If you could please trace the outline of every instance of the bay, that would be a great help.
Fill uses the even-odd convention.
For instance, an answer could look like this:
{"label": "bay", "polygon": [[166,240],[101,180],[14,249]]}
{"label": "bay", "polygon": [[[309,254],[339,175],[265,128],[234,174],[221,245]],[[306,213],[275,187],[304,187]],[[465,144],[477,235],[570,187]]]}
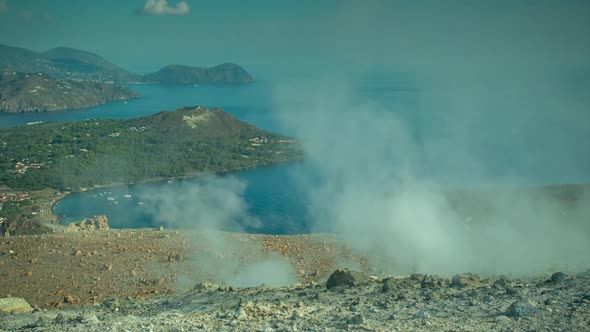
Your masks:
{"label": "bay", "polygon": [[204,106],[214,108],[221,108],[243,121],[249,122],[264,129],[269,129],[277,128],[272,118],[268,116],[270,99],[270,84],[262,82],[258,82],[248,85],[160,85],[152,84],[128,86],[140,94],[139,98],[127,101],[110,102],[98,107],[77,110],[46,112],[9,113],[0,113],[0,127],[12,127],[37,122],[83,121],[95,118],[124,119],[146,116],[169,110],[175,110],[184,106]]}
{"label": "bay", "polygon": [[[457,97],[450,95],[432,97],[428,92],[402,86],[397,82],[362,83],[358,90],[358,98],[352,102],[351,108],[366,102],[391,111],[403,125],[412,144],[412,153],[425,162],[416,166],[415,175],[429,181],[457,186],[497,185],[507,181],[512,185],[538,185],[562,183],[586,183],[590,181],[590,158],[585,145],[579,143],[589,140],[588,112],[582,113],[574,110],[566,114],[550,108],[538,109],[544,100],[530,101],[529,95],[508,97],[490,92],[485,94],[487,102],[479,105],[477,110],[457,106]],[[149,115],[190,105],[201,105],[213,108],[221,108],[243,121],[251,123],[263,129],[295,136],[301,134],[301,129],[292,126],[284,112],[295,112],[296,108],[283,109],[280,119],[273,98],[273,85],[264,81],[242,86],[188,86],[136,85],[130,86],[141,94],[140,98],[126,102],[113,102],[94,108],[62,112],[11,114],[0,114],[0,127],[12,127],[33,122],[80,121],[95,118],[123,119]],[[245,205],[245,213],[261,223],[255,227],[245,222],[238,227],[240,231],[260,233],[285,234],[307,233],[312,230],[311,192],[303,190],[299,182],[303,178],[307,182],[313,177],[317,163],[302,162],[261,168],[228,175],[246,186],[239,194]],[[66,223],[99,214],[106,214],[113,228],[159,227],[162,223],[150,208],[149,198],[144,197],[146,192],[168,192],[172,196],[180,195],[187,187],[200,185],[198,178],[180,181],[128,185],[71,194],[56,205],[55,213]],[[465,161],[483,165],[481,174],[471,178]],[[474,159],[453,160],[458,148],[466,150],[461,152]],[[302,108],[301,113],[310,117],[309,125],[314,125],[313,114]],[[327,112],[336,119],[341,115],[337,108]],[[371,135],[371,128],[365,128],[367,135]]]}

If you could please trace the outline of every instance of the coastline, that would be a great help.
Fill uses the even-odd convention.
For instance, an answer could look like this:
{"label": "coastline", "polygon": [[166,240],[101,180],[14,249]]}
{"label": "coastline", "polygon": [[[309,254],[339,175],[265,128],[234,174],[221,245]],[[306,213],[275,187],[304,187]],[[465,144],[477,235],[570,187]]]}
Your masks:
{"label": "coastline", "polygon": [[94,108],[102,106],[106,104],[117,102],[124,102],[129,101],[140,98],[142,96],[137,93],[137,95],[123,98],[105,100],[101,102],[80,107],[51,108],[45,109],[33,109],[27,110],[9,111],[0,109],[0,114],[15,114],[38,113],[64,112],[73,111],[77,111]]}
{"label": "coastline", "polygon": [[[60,218],[55,212],[55,208],[58,203],[72,194],[94,190],[128,185],[151,184],[163,183],[168,181],[172,178],[162,178],[149,179],[136,182],[120,183],[114,183],[106,185],[96,185],[91,188],[82,188],[83,190],[74,190],[62,191],[55,189],[57,193],[59,193],[60,197],[50,201],[51,205],[50,215],[54,221],[49,222],[52,226],[58,225],[62,226]],[[299,163],[303,162],[304,158],[297,158],[295,159],[266,163],[248,167],[244,167],[233,169],[208,172],[195,172],[179,177],[173,178],[174,181],[191,179],[208,175],[212,175],[221,176],[233,174],[244,171],[270,167],[293,163]],[[47,188],[43,190],[50,189],[51,188]],[[47,224],[46,222],[42,224]]]}

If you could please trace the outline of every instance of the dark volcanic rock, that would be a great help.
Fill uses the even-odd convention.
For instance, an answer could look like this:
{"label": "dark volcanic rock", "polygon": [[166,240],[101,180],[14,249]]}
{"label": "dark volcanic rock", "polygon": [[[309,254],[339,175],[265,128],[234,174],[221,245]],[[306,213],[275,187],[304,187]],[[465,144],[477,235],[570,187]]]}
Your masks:
{"label": "dark volcanic rock", "polygon": [[512,287],[507,287],[506,290],[506,294],[511,295],[515,295],[519,296],[521,292],[517,289]]}
{"label": "dark volcanic rock", "polygon": [[511,304],[508,308],[504,314],[509,317],[516,318],[520,318],[531,315],[536,314],[538,310],[529,300],[525,299],[519,299]]}
{"label": "dark volcanic rock", "polygon": [[396,290],[401,286],[397,285],[399,280],[395,278],[390,277],[388,278],[383,279],[382,284],[383,282],[382,291],[383,292],[390,292]]}
{"label": "dark volcanic rock", "polygon": [[113,295],[104,301],[103,304],[104,307],[110,309],[116,309],[120,307],[120,302],[117,296]]}
{"label": "dark volcanic rock", "polygon": [[63,324],[67,322],[67,320],[63,314],[61,313],[60,313],[55,317],[54,322],[57,324]]}
{"label": "dark volcanic rock", "polygon": [[421,288],[430,288],[443,287],[445,283],[443,279],[437,276],[431,276],[425,275],[422,280],[421,283]]}
{"label": "dark volcanic rock", "polygon": [[422,281],[424,277],[422,274],[414,273],[412,273],[410,277],[410,280],[415,281]]}
{"label": "dark volcanic rock", "polygon": [[342,270],[337,270],[331,274],[326,284],[327,289],[339,288],[344,287],[353,287],[358,285],[366,281],[367,279],[366,275],[360,272],[355,271],[351,271],[347,269]]}
{"label": "dark volcanic rock", "polygon": [[492,286],[495,288],[500,289],[508,287],[508,283],[506,279],[504,278],[500,278],[495,281],[494,282]]}
{"label": "dark volcanic rock", "polygon": [[357,314],[349,319],[348,322],[349,324],[353,324],[357,325],[360,324],[364,324],[365,322],[365,317],[361,314]]}
{"label": "dark volcanic rock", "polygon": [[472,287],[477,285],[480,283],[480,279],[477,275],[470,273],[465,273],[461,274],[457,274],[452,277],[451,281],[451,285],[454,287],[463,288],[468,287]]}
{"label": "dark volcanic rock", "polygon": [[558,283],[565,281],[569,278],[565,273],[560,272],[556,272],[554,273],[553,273],[550,279],[551,282]]}

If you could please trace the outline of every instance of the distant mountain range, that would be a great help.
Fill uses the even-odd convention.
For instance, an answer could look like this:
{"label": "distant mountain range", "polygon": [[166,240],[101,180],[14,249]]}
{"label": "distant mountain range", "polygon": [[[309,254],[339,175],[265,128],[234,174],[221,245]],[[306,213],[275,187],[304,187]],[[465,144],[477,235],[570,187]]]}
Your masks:
{"label": "distant mountain range", "polygon": [[0,45],[0,70],[28,73],[41,73],[49,75],[57,79],[64,79],[87,80],[125,84],[132,83],[191,84],[240,84],[252,82],[253,77],[239,65],[227,63],[210,68],[203,68],[178,65],[169,65],[157,72],[145,75],[136,74],[128,71],[110,62],[97,54],[71,48],[59,47],[40,53],[23,48]]}
{"label": "distant mountain range", "polygon": [[10,112],[50,111],[76,109],[97,106],[110,101],[131,99],[140,95],[126,87],[93,81],[59,80],[42,73],[23,73],[8,71],[0,71],[0,111]]}
{"label": "distant mountain range", "polygon": [[100,56],[92,53],[63,47],[55,48],[43,53],[38,53],[27,49],[0,45],[0,69],[18,72],[29,73],[41,73],[49,75],[57,79],[95,80],[93,81],[127,83],[141,81],[141,75],[132,73],[111,63]]}
{"label": "distant mountain range", "polygon": [[241,84],[253,82],[253,77],[239,65],[228,63],[209,68],[192,67],[180,65],[169,65],[154,73],[143,75],[130,72],[114,64],[97,54],[71,48],[59,47],[40,53],[23,48],[0,45],[0,112],[48,111],[74,109],[97,106],[109,101],[130,99],[139,95],[128,88],[107,83],[126,84],[154,83],[159,84]]}

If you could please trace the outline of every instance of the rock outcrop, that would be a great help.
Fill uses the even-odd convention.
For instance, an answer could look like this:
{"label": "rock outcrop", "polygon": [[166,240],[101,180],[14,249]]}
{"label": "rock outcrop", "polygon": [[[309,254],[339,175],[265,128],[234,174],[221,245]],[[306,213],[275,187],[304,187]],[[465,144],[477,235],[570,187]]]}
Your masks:
{"label": "rock outcrop", "polygon": [[0,313],[5,314],[30,313],[33,309],[26,300],[22,298],[12,297],[8,297],[4,298],[0,298]]}
{"label": "rock outcrop", "polygon": [[477,275],[469,273],[463,273],[461,274],[457,274],[452,277],[451,281],[451,285],[454,287],[462,288],[471,287],[478,285],[480,283],[480,279]]}
{"label": "rock outcrop", "polygon": [[42,73],[23,73],[4,70],[0,72],[0,112],[32,112],[77,109],[98,106],[110,101],[126,100],[138,97],[137,93],[127,87],[106,83],[89,81],[60,80]]}
{"label": "rock outcrop", "polygon": [[343,270],[337,270],[331,274],[329,278],[326,283],[326,288],[330,290],[330,289],[347,287],[352,287],[357,286],[367,281],[367,276],[361,272],[345,269]]}
{"label": "rock outcrop", "polygon": [[79,222],[70,224],[68,227],[72,229],[90,231],[97,231],[108,230],[110,227],[108,221],[107,215],[96,215],[92,217],[84,219],[84,220]]}

